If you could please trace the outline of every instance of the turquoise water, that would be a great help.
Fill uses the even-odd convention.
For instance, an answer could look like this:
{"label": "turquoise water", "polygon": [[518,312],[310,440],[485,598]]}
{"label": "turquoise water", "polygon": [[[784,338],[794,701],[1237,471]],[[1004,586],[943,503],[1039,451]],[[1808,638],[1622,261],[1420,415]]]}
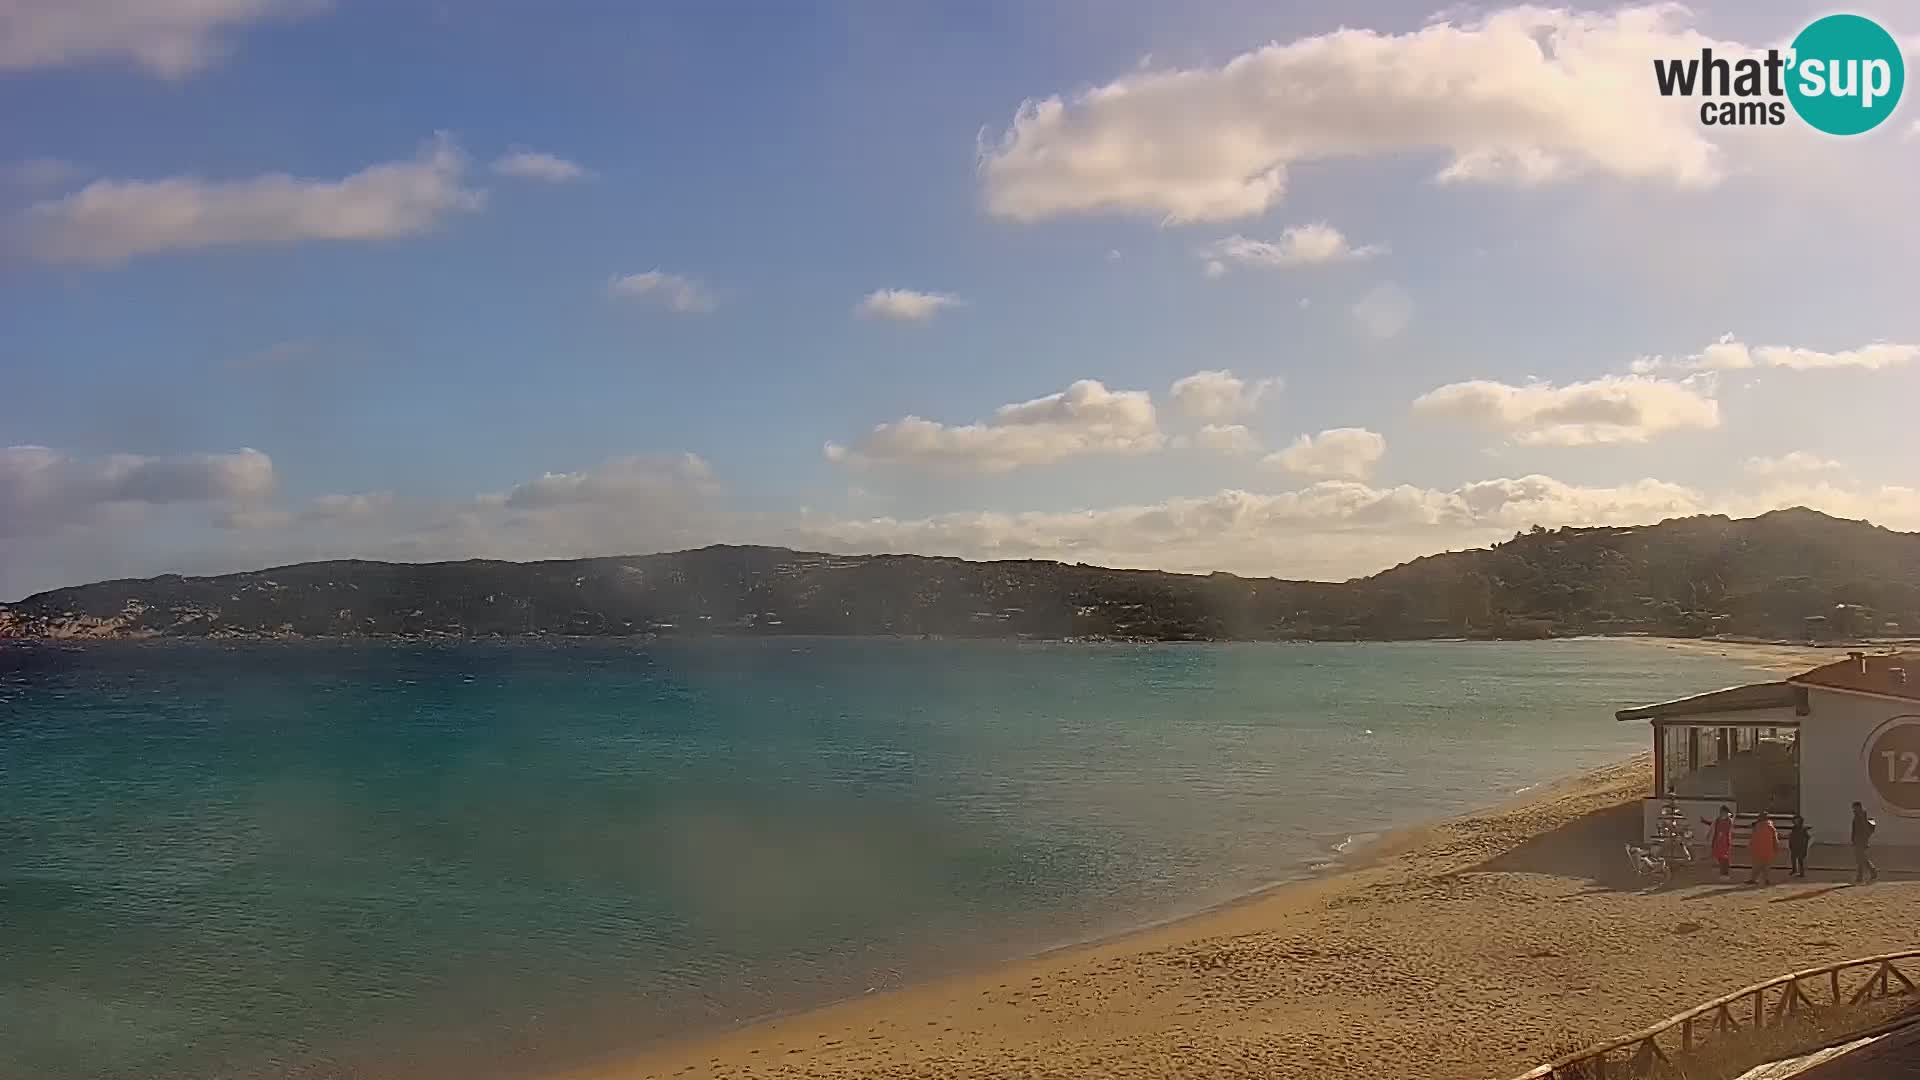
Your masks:
{"label": "turquoise water", "polygon": [[1641,749],[1645,729],[1611,721],[1613,708],[1750,679],[1738,665],[1627,642],[1111,646],[788,639],[663,645],[589,643],[434,646],[184,643],[0,650],[0,1077],[515,1076],[619,1054],[665,1034],[736,1022],[1176,916],[1315,869],[1351,836],[1484,804],[1541,780]]}

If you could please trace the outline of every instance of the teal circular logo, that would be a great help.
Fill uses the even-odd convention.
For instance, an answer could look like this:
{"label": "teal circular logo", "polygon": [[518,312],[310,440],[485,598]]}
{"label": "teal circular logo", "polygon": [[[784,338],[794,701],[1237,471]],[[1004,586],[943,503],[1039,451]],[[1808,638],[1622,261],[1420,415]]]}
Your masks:
{"label": "teal circular logo", "polygon": [[1872,20],[1853,14],[1836,14],[1820,18],[1803,29],[1793,41],[1788,75],[1787,96],[1796,112],[1808,125],[1832,135],[1856,135],[1875,128],[1894,111],[1904,87],[1904,62],[1900,46],[1888,32]]}

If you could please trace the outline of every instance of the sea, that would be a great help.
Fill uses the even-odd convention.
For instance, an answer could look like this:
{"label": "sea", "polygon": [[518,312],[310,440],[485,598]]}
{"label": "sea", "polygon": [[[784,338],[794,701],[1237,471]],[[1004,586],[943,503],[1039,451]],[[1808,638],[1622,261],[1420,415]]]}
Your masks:
{"label": "sea", "polygon": [[733,1025],[1177,918],[1284,881],[1323,872],[1379,831],[1504,800],[1546,780],[1642,750],[1646,728],[1613,720],[1614,709],[1754,679],[1738,662],[1626,640],[1375,644],[1082,644],[843,639],[757,639],[662,643],[586,641],[461,644],[155,642],[0,646],[0,1079],[522,1077],[618,1059],[663,1038]]}

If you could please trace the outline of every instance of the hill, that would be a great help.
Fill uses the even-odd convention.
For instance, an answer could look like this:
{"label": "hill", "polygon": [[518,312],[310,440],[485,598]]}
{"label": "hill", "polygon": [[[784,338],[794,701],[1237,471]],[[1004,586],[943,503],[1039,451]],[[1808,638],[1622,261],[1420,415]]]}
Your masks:
{"label": "hill", "polygon": [[762,547],[717,546],[666,554],[518,563],[480,560],[419,564],[335,560],[211,577],[166,576],[103,582],[42,593],[0,608],[0,638],[665,636],[802,634],[1175,640],[1366,640],[1453,637],[1504,638],[1639,632],[1694,636],[1721,633],[1773,638],[1849,638],[1920,630],[1920,536],[1795,508],[1744,520],[1706,515],[1635,527],[1536,528],[1493,547],[1428,556],[1361,579],[1337,583],[1120,570],[1036,560],[983,562],[905,555],[842,556]]}

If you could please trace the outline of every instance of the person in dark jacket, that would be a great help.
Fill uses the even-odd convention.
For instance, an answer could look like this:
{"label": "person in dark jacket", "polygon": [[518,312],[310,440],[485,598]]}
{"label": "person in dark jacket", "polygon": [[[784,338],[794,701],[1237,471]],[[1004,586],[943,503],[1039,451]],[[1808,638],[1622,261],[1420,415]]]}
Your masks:
{"label": "person in dark jacket", "polygon": [[1871,880],[1877,881],[1877,868],[1869,857],[1869,843],[1877,824],[1865,811],[1861,802],[1856,801],[1852,803],[1851,843],[1856,863],[1856,884]]}
{"label": "person in dark jacket", "polygon": [[1791,867],[1790,876],[1804,879],[1806,875],[1807,856],[1810,845],[1812,831],[1801,815],[1795,814],[1788,835],[1788,845],[1791,858]]}

